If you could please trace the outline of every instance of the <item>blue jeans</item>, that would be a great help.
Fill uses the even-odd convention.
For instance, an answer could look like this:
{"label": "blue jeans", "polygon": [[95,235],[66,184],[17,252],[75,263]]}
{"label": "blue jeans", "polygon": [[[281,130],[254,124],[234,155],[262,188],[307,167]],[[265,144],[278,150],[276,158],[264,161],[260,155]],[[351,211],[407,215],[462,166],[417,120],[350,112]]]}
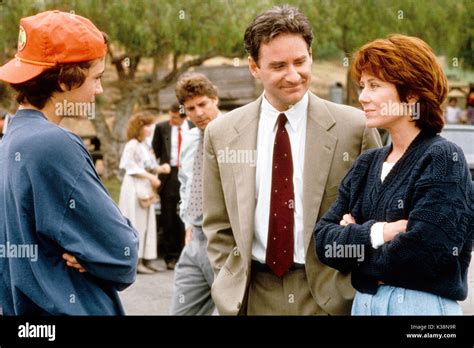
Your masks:
{"label": "blue jeans", "polygon": [[462,311],[460,306],[456,301],[438,296],[430,293],[402,288],[386,285],[381,285],[375,295],[357,292],[352,307],[352,315],[462,315]]}

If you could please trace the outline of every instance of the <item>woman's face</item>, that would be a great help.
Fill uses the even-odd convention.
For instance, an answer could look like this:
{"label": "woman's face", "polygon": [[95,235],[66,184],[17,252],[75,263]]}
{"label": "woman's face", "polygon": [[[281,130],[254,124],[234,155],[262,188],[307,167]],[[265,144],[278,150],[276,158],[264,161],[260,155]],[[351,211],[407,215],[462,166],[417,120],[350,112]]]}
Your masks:
{"label": "woman's face", "polygon": [[151,127],[153,126],[149,125],[144,125],[146,126],[143,126],[141,134],[142,135],[141,140],[142,140],[149,137],[150,135],[151,137]]}
{"label": "woman's face", "polygon": [[360,87],[362,88],[359,99],[366,117],[366,126],[370,128],[383,128],[388,129],[397,124],[409,121],[410,111],[408,103],[401,102],[395,85],[389,82],[384,81],[373,75],[363,72],[360,79]]}

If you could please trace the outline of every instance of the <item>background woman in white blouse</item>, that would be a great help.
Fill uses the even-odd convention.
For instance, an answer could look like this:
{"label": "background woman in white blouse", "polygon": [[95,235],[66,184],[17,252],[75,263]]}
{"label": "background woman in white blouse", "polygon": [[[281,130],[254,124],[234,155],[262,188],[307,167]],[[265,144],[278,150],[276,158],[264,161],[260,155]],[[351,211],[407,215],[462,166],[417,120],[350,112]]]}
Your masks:
{"label": "background woman in white blouse", "polygon": [[[122,184],[120,193],[119,206],[123,214],[128,218],[139,233],[139,262],[137,270],[140,274],[150,274],[160,270],[153,266],[150,261],[157,258],[157,248],[156,221],[153,196],[160,184],[157,174],[166,173],[170,173],[170,168],[168,164],[158,166],[156,159],[151,149],[144,140],[151,134],[151,127],[155,120],[154,115],[143,113],[136,113],[130,118],[127,128],[127,135],[128,141],[125,146],[120,163],[120,168],[126,171]],[[148,204],[144,204],[144,196],[149,196],[150,200]]]}

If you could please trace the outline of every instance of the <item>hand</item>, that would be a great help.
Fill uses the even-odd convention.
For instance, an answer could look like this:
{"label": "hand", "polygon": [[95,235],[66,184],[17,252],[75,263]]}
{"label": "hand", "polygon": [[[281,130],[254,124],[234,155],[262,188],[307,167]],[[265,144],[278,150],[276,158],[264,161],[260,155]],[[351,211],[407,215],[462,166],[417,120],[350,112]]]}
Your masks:
{"label": "hand", "polygon": [[158,170],[159,173],[163,174],[167,174],[171,173],[171,167],[168,163],[164,163],[166,164],[161,165]]}
{"label": "hand", "polygon": [[406,232],[406,229],[408,220],[398,220],[398,221],[390,223],[386,223],[384,226],[383,233],[384,242],[387,242],[392,240],[397,234]]}
{"label": "hand", "polygon": [[158,188],[161,184],[161,182],[156,176],[152,175],[149,179],[152,187],[154,190],[158,189]]}
{"label": "hand", "polygon": [[192,238],[192,234],[193,226],[191,226],[186,230],[185,235],[185,245],[187,245],[191,242]]}
{"label": "hand", "polygon": [[72,255],[67,253],[64,253],[62,256],[63,259],[67,261],[66,262],[67,266],[74,268],[75,268],[81,273],[87,272],[79,263],[76,258]]}
{"label": "hand", "polygon": [[355,220],[350,213],[349,214],[345,214],[340,222],[340,225],[345,226],[349,225],[350,224],[355,224],[356,222]]}

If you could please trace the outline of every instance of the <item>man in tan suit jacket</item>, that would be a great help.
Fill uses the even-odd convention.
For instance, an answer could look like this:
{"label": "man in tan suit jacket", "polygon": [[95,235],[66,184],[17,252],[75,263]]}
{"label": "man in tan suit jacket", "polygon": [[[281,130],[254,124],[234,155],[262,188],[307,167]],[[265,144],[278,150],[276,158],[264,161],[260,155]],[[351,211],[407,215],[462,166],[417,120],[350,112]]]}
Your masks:
{"label": "man in tan suit jacket", "polygon": [[[306,17],[293,8],[284,6],[274,8],[256,17],[245,33],[246,47],[250,55],[249,62],[251,73],[264,84],[264,94],[255,101],[218,118],[209,124],[205,132],[203,182],[203,229],[208,239],[208,255],[216,276],[212,289],[212,296],[220,314],[228,315],[245,314],[349,314],[354,293],[348,274],[343,274],[320,263],[316,256],[313,239],[313,230],[316,222],[335,200],[340,182],[360,153],[366,149],[381,146],[377,130],[366,129],[363,113],[358,109],[325,101],[308,91],[311,78],[311,49],[312,31]],[[271,163],[276,129],[272,130],[279,112],[289,116],[285,128],[290,139],[294,170],[295,221],[294,234],[294,264],[281,276],[274,274],[265,261],[266,236],[271,233],[265,229],[269,214],[269,197],[265,201],[263,186],[272,180],[271,168],[261,163]],[[305,139],[302,147],[295,146],[300,139]],[[270,152],[264,151],[270,143]],[[265,146],[267,137],[270,142]]]}

